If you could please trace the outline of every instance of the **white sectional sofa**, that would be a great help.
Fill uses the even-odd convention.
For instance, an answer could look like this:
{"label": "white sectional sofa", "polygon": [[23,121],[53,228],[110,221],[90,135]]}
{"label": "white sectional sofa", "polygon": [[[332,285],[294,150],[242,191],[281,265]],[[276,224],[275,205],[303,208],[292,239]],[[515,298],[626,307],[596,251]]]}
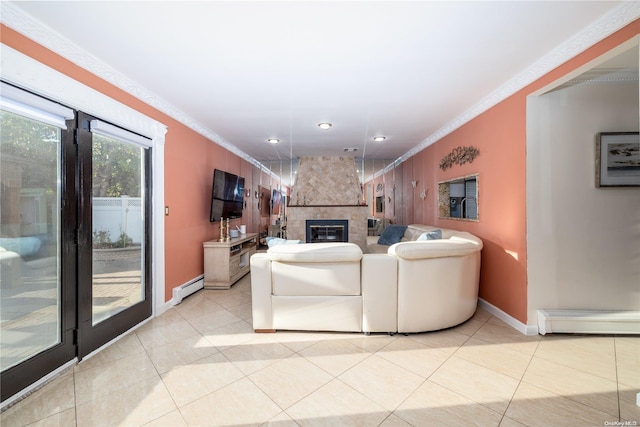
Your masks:
{"label": "white sectional sofa", "polygon": [[405,333],[432,331],[454,326],[465,321],[474,314],[477,303],[482,240],[470,234],[454,230],[441,229],[443,239],[415,241],[424,232],[433,231],[435,227],[412,225],[407,227],[401,242],[385,247],[380,246],[375,248],[378,253],[363,253],[358,245],[347,243],[288,244],[272,247],[265,253],[257,253],[251,257],[251,274],[253,327],[258,332],[271,332],[277,330],[300,330]]}

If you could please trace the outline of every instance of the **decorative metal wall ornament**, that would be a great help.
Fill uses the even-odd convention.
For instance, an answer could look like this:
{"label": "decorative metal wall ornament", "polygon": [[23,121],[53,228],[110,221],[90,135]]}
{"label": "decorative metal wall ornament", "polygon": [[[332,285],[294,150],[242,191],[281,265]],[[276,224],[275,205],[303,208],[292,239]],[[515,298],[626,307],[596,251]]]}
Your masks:
{"label": "decorative metal wall ornament", "polygon": [[463,146],[454,148],[448,155],[444,156],[440,162],[439,166],[443,171],[455,164],[461,165],[467,163],[472,163],[473,161],[480,153],[478,149],[472,146]]}

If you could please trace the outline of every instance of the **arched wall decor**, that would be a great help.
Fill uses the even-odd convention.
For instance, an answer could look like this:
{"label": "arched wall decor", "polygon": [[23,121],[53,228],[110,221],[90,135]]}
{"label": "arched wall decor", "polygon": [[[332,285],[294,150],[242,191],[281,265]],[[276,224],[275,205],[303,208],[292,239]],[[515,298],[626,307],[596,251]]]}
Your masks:
{"label": "arched wall decor", "polygon": [[461,165],[467,163],[471,163],[480,153],[478,149],[472,146],[462,146],[455,148],[441,160],[439,166],[443,171],[455,164]]}

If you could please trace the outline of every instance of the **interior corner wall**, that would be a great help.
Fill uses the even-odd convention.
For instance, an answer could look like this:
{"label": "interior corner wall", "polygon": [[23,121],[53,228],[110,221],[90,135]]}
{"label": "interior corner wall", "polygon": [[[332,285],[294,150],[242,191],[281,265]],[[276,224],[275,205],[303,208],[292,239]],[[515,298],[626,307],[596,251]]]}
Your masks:
{"label": "interior corner wall", "polygon": [[640,117],[638,81],[591,84],[580,84],[535,97],[530,101],[529,126],[535,131],[528,145],[528,191],[529,219],[528,223],[529,285],[529,317],[535,319],[537,309],[629,310],[640,310],[640,187],[595,187],[596,136],[599,132],[638,131]]}

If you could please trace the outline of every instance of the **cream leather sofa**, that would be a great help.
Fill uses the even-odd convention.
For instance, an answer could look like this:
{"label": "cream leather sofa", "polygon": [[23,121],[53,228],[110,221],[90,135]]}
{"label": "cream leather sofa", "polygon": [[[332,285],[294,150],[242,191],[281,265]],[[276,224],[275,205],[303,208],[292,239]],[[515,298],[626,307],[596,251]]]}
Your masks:
{"label": "cream leather sofa", "polygon": [[[454,326],[470,318],[476,310],[482,241],[469,233],[442,229],[443,240],[405,241],[387,247],[386,253],[363,253],[357,244],[347,243],[286,244],[271,248],[265,253],[257,253],[251,257],[251,275],[253,328],[258,332],[271,332],[277,330],[298,330],[405,333],[430,331]],[[411,232],[418,232],[422,226],[411,226]]]}

